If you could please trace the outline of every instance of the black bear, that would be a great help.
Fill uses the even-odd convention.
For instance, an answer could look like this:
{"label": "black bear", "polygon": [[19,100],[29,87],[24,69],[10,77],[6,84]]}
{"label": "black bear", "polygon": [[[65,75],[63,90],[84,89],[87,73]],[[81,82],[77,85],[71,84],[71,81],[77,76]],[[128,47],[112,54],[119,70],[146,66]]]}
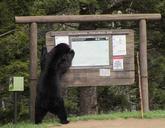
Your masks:
{"label": "black bear", "polygon": [[71,65],[71,63],[75,53],[74,52],[67,44],[61,43],[54,47],[48,54],[46,49],[45,47],[42,51],[41,60],[41,71],[39,80],[37,86],[36,98],[35,107],[35,123],[37,124],[42,122],[42,120],[48,111],[58,116],[59,119],[62,124],[66,124],[68,123],[66,111],[64,106],[64,102],[62,97],[60,94],[60,89],[61,79],[64,74],[68,70]]}

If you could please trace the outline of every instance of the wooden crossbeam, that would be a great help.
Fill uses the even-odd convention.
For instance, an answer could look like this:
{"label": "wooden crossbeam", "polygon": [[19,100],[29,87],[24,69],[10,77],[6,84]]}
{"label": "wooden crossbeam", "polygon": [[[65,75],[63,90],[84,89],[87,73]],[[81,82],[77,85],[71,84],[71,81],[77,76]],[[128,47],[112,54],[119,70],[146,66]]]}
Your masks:
{"label": "wooden crossbeam", "polygon": [[157,13],[153,13],[155,14],[120,14],[108,15],[110,14],[102,15],[64,15],[48,16],[16,16],[15,19],[16,23],[34,23],[32,22],[39,23],[48,23],[52,22],[57,23],[63,23],[68,22],[66,23],[77,22],[86,22],[103,21],[112,21],[127,20],[139,20],[143,19],[150,20],[156,20],[161,19],[161,15]]}

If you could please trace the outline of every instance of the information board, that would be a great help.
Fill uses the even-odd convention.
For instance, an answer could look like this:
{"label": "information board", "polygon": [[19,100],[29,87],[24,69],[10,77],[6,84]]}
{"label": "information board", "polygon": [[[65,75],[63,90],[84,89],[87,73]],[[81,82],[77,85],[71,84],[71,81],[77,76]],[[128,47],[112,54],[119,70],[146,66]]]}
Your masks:
{"label": "information board", "polygon": [[54,47],[60,43],[65,43],[69,45],[75,51],[75,55],[70,69],[63,79],[63,84],[66,86],[95,86],[118,85],[130,85],[134,83],[135,72],[134,63],[134,30],[122,29],[120,30],[102,30],[80,31],[65,31],[57,32],[51,31],[46,34],[46,44],[48,52]]}

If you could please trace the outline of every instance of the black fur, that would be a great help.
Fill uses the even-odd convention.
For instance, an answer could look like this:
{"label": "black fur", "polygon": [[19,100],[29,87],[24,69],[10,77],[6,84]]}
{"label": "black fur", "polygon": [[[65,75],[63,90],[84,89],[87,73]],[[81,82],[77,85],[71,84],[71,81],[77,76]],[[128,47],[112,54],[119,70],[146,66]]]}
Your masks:
{"label": "black fur", "polygon": [[48,111],[54,114],[55,115],[57,115],[60,120],[61,123],[64,124],[68,123],[66,111],[64,106],[64,102],[62,97],[60,94],[60,89],[61,79],[64,73],[68,70],[71,65],[72,60],[74,56],[74,51],[66,44],[61,43],[52,49],[49,53],[45,52],[45,47],[42,51],[41,64],[41,72],[37,87],[37,93],[35,107],[35,123],[37,124],[42,122],[42,120]]}

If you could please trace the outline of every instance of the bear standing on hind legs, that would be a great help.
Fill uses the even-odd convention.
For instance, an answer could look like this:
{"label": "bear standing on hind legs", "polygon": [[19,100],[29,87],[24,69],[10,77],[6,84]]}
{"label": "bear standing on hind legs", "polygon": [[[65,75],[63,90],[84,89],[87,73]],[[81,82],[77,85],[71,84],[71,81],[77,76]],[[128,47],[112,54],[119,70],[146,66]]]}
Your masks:
{"label": "bear standing on hind legs", "polygon": [[54,47],[48,54],[46,48],[42,50],[41,61],[41,71],[40,76],[37,87],[36,101],[35,106],[35,122],[36,124],[41,123],[43,119],[47,112],[50,112],[58,116],[59,119],[62,124],[66,124],[70,121],[67,120],[67,114],[64,106],[64,102],[62,97],[60,95],[61,78],[63,77],[64,73],[66,73],[70,66],[75,53],[74,52],[67,44],[61,43]]}

